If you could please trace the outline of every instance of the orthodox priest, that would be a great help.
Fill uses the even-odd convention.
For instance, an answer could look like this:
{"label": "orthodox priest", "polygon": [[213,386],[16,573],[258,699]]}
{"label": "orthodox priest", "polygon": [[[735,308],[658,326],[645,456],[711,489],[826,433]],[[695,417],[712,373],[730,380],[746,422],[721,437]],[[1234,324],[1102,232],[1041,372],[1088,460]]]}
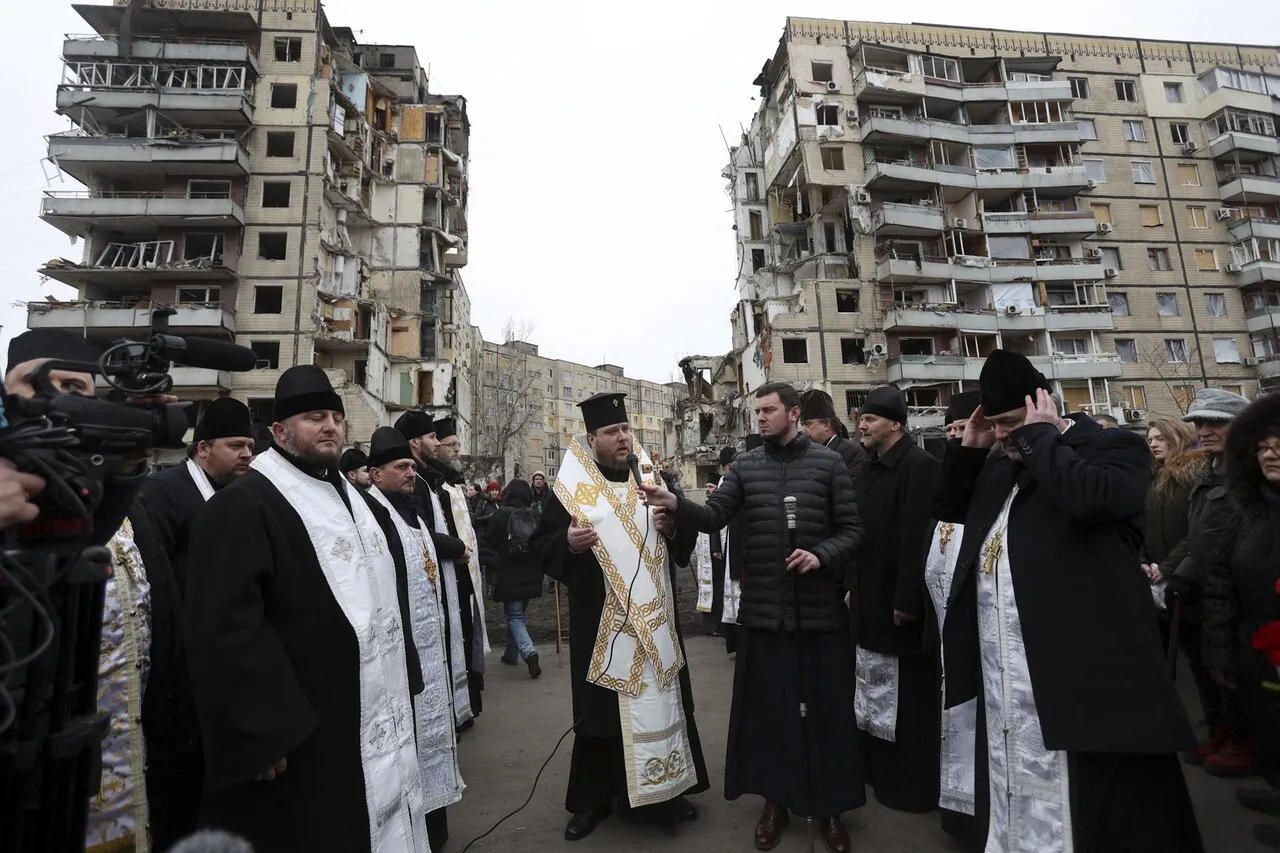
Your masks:
{"label": "orthodox priest", "polygon": [[1084,414],[1061,417],[1044,376],[1022,355],[998,349],[987,358],[980,375],[981,404],[968,421],[960,447],[947,447],[938,520],[964,526],[943,629],[946,666],[946,706],[953,709],[978,696],[977,760],[989,770],[986,851],[1100,851],[1201,853],[1202,843],[1176,752],[1196,745],[1192,731],[1165,668],[1147,578],[1138,570],[1145,499],[1150,480],[1150,455],[1140,437],[1126,430],[1106,430]]}
{"label": "orthodox priest", "polygon": [[881,805],[897,810],[920,813],[934,810],[938,800],[939,689],[936,663],[937,629],[930,612],[924,582],[925,561],[940,473],[939,462],[915,443],[907,431],[908,408],[900,389],[884,385],[868,393],[859,418],[859,437],[869,456],[854,484],[865,527],[864,547],[858,557],[852,608],[852,635],[856,651],[857,696],[855,706],[858,725],[869,736],[865,739],[866,777]]}
{"label": "orthodox priest", "polygon": [[254,459],[251,472],[211,497],[194,530],[186,605],[190,670],[208,770],[201,822],[245,836],[257,851],[334,850],[391,853],[428,850],[422,783],[415,743],[412,697],[422,690],[422,666],[405,630],[409,624],[404,563],[390,549],[386,532],[392,521],[383,507],[371,508],[337,472],[344,421],[343,402],[320,367],[300,364],[283,372],[277,384],[273,410],[273,448]]}
{"label": "orthodox priest", "polygon": [[[975,736],[977,721],[977,697],[953,708],[943,708],[941,713],[939,773],[940,783],[938,804],[942,811],[941,824],[944,830],[972,848],[982,849],[985,839],[986,813],[978,820],[975,816],[975,779],[976,775]],[[955,565],[964,531],[964,524],[943,521],[936,523],[925,564],[925,584],[931,599],[939,632],[945,624],[946,611]],[[973,391],[952,394],[945,413],[944,426],[949,446],[960,446],[964,428],[980,401],[980,392]],[[945,657],[938,662],[945,686]],[[980,775],[985,786],[987,776],[984,762]]]}
{"label": "orthodox priest", "polygon": [[351,484],[362,490],[368,490],[371,484],[369,470],[369,462],[368,457],[363,450],[354,447],[345,451],[342,455],[339,462],[339,471]]}
{"label": "orthodox priest", "polygon": [[[834,451],[815,444],[799,429],[800,397],[791,385],[769,382],[756,390],[756,417],[764,448],[739,455],[705,507],[677,498],[663,488],[644,486],[650,505],[675,514],[677,525],[704,530],[720,529],[740,513],[746,520],[736,667],[726,762],[725,797],[732,800],[744,794],[758,794],[767,801],[755,831],[755,847],[765,851],[777,846],[788,823],[788,812],[820,821],[824,844],[834,853],[849,851],[851,842],[839,815],[865,804],[861,759],[854,719],[854,685],[843,592],[846,570],[861,545],[863,533],[845,461]],[[795,527],[788,529],[785,506],[795,498]]]}
{"label": "orthodox priest", "polygon": [[[455,697],[455,717],[460,730],[470,729],[481,710],[484,658],[487,648],[482,619],[478,621],[475,590],[481,587],[477,549],[464,494],[461,511],[455,511],[453,493],[446,486],[459,486],[465,483],[460,473],[441,459],[441,443],[437,434],[437,426],[448,432],[452,427],[450,423],[436,422],[425,412],[411,411],[404,414],[395,425],[409,443],[414,455],[417,475],[414,500],[420,513],[428,522],[447,581],[446,586],[450,596],[449,649],[451,671],[464,673],[467,682],[465,703],[459,704]],[[471,543],[464,538],[469,531],[471,535]],[[481,652],[477,663],[475,652],[478,648]]]}
{"label": "orthodox priest", "polygon": [[[172,569],[180,597],[185,592],[192,537],[197,518],[211,496],[247,472],[255,449],[249,408],[235,398],[223,397],[210,403],[196,424],[186,463],[150,475],[140,487],[140,502],[147,512],[158,543]],[[204,767],[197,720],[179,635],[179,646],[172,651],[184,665],[174,668],[170,682],[163,689],[168,713],[143,720],[147,743],[147,789],[150,808],[150,826],[154,848],[163,851],[195,831],[203,789]],[[174,621],[181,623],[182,597],[172,604]],[[148,570],[156,563],[152,555],[143,553]],[[140,522],[135,513],[134,527]]]}
{"label": "orthodox priest", "polygon": [[570,656],[575,736],[565,808],[571,813],[564,836],[572,842],[588,836],[620,799],[624,818],[669,827],[698,816],[684,795],[703,791],[710,787],[693,714],[692,694],[667,563],[669,548],[678,563],[687,563],[694,541],[692,529],[676,538],[670,514],[649,511],[630,479],[628,464],[634,459],[633,477],[654,484],[654,468],[643,448],[635,447],[622,393],[599,393],[579,403],[587,433],[572,440],[529,547],[546,574],[568,587],[570,610]]}
{"label": "orthodox priest", "polygon": [[402,551],[406,564],[411,634],[421,662],[424,688],[414,702],[417,751],[423,782],[429,842],[433,851],[441,850],[448,838],[446,807],[460,801],[464,787],[457,759],[457,744],[453,711],[453,689],[448,662],[445,606],[449,600],[443,595],[443,580],[430,531],[412,501],[417,476],[411,448],[400,432],[391,427],[379,427],[371,437],[368,465],[373,488],[364,494],[366,500],[386,508],[394,525],[388,534],[392,549]]}

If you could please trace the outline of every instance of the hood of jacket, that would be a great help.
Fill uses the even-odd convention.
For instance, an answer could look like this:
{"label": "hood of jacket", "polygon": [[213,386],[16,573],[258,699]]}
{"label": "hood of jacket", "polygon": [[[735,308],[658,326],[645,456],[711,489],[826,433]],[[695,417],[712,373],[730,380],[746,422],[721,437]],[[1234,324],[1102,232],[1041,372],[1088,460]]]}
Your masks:
{"label": "hood of jacket", "polygon": [[1197,482],[1207,462],[1207,456],[1204,451],[1197,449],[1190,449],[1170,457],[1156,474],[1154,487],[1157,492],[1163,492],[1176,486],[1191,487]]}
{"label": "hood of jacket", "polygon": [[1265,500],[1264,491],[1273,491],[1262,475],[1257,459],[1257,447],[1260,441],[1270,434],[1280,434],[1280,394],[1271,394],[1257,399],[1234,419],[1227,437],[1224,455],[1227,485],[1232,497],[1241,508],[1257,511],[1264,509]]}
{"label": "hood of jacket", "polygon": [[530,507],[532,499],[532,489],[528,482],[517,478],[509,482],[503,492],[502,507],[513,509]]}

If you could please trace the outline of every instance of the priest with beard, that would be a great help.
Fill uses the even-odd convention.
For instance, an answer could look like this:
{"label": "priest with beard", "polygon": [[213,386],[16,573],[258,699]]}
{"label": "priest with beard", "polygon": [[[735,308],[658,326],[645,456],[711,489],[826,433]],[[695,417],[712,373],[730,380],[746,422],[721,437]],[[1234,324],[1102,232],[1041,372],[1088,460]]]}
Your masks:
{"label": "priest with beard", "polygon": [[[986,837],[979,837],[979,827],[985,828],[985,814],[980,822],[975,816],[975,788],[977,772],[974,740],[976,727],[977,699],[973,698],[954,708],[943,708],[941,712],[939,773],[940,783],[938,804],[941,810],[942,829],[970,846],[981,849]],[[929,593],[939,631],[945,626],[947,605],[957,558],[964,533],[963,523],[939,521],[935,525],[925,564],[925,585]],[[980,391],[953,393],[943,417],[948,446],[959,447],[967,421],[980,403]],[[940,683],[945,691],[946,660],[944,656],[939,662],[942,677]],[[985,765],[980,775],[985,786],[987,777]]]}
{"label": "priest with beard", "polygon": [[[648,509],[631,477],[654,483],[654,469],[643,449],[635,447],[622,393],[599,393],[579,403],[587,433],[572,440],[529,547],[545,574],[568,587],[574,740],[565,805],[571,815],[563,835],[574,842],[592,833],[618,800],[625,820],[670,828],[697,817],[697,809],[684,797],[710,787],[693,713],[693,699],[667,563],[668,549],[678,563],[687,564],[695,541],[692,527],[677,535],[670,515]],[[632,474],[627,473],[629,458],[636,461]]]}
{"label": "priest with beard", "polygon": [[372,487],[362,495],[371,505],[386,508],[394,524],[387,534],[393,551],[401,553],[406,563],[411,635],[423,669],[424,691],[415,699],[415,723],[417,750],[423,782],[429,842],[433,851],[440,851],[449,837],[446,807],[460,801],[464,787],[458,763],[450,672],[446,650],[446,618],[440,565],[428,526],[418,513],[412,498],[417,478],[412,452],[406,439],[393,427],[380,427],[373,433],[367,460]]}
{"label": "priest with beard", "polygon": [[[480,587],[478,552],[464,494],[460,511],[455,510],[454,493],[465,481],[459,472],[441,459],[442,451],[436,428],[454,432],[451,421],[433,421],[429,414],[410,410],[397,420],[395,427],[409,443],[415,460],[417,477],[414,494],[414,502],[420,514],[426,519],[446,577],[445,590],[449,597],[449,659],[451,672],[463,672],[467,683],[466,696],[455,695],[455,719],[460,730],[470,729],[481,710],[484,656],[487,651],[482,619],[477,620],[477,598],[474,591]],[[469,543],[465,537],[469,531],[472,537]]]}
{"label": "priest with beard", "polygon": [[273,448],[255,458],[251,471],[213,496],[199,517],[192,541],[186,610],[190,673],[208,768],[201,823],[240,834],[258,851],[335,850],[376,853],[428,850],[422,783],[415,743],[413,699],[423,688],[421,664],[407,630],[409,625],[406,566],[389,547],[390,514],[382,507],[370,507],[337,470],[344,425],[344,405],[320,367],[300,364],[281,373],[274,399]]}
{"label": "priest with beard", "polygon": [[350,448],[343,453],[339,462],[339,472],[354,486],[363,491],[367,491],[371,485],[369,469],[369,461],[365,452],[358,448]]}
{"label": "priest with beard", "polygon": [[[211,401],[196,425],[186,462],[147,477],[140,489],[140,499],[172,571],[180,594],[185,593],[192,538],[198,517],[207,501],[217,492],[247,472],[253,456],[254,440],[249,408],[235,398],[225,397]],[[152,840],[156,849],[164,850],[195,830],[203,786],[204,767],[201,752],[198,723],[184,664],[163,688],[169,712],[162,718],[146,719],[147,763],[146,770]],[[174,604],[174,618],[180,622],[181,599]],[[181,657],[185,654],[179,643],[173,652]],[[148,567],[156,562],[144,553]]]}
{"label": "priest with beard", "polygon": [[937,510],[939,520],[963,526],[943,627],[947,709],[976,700],[975,762],[990,778],[975,791],[986,851],[1058,851],[1078,853],[1199,853],[1204,850],[1176,751],[1194,748],[1195,738],[1166,668],[1147,579],[1138,568],[1151,461],[1143,439],[1128,430],[1106,430],[1085,414],[1061,416],[1044,377],[1023,355],[997,349],[987,358],[980,375],[981,405],[972,413],[959,446],[948,446]]}

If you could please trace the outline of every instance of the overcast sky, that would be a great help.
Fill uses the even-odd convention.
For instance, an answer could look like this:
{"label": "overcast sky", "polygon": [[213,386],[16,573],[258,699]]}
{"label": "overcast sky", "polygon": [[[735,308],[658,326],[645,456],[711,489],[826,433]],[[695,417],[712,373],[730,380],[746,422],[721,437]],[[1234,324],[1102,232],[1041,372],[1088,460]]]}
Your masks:
{"label": "overcast sky", "polygon": [[[860,9],[872,20],[885,15],[864,4],[818,0],[789,5],[761,0],[641,3],[616,12],[597,2],[494,3],[483,0],[448,3],[336,0],[325,4],[331,24],[351,27],[365,43],[413,43],[430,71],[432,92],[467,96],[471,123],[470,263],[463,272],[476,322],[489,340],[498,338],[507,317],[530,321],[543,354],[593,364],[605,361],[622,365],[630,376],[667,382],[685,354],[720,354],[729,348],[728,314],[734,304],[735,249],[722,169],[727,162],[725,139],[733,142],[754,111],[752,80],[775,49],[788,13],[840,19]],[[53,109],[62,35],[89,29],[64,0],[49,0],[34,14],[8,16],[6,49],[0,53],[0,79],[6,80],[8,130],[0,139],[0,228],[3,343],[25,327],[25,308],[13,304],[74,293],[60,284],[41,284],[35,270],[51,257],[81,257],[65,235],[37,219],[40,194],[46,187],[45,134],[67,129]],[[1202,0],[1074,0],[1069,4],[1014,2],[965,3],[918,0],[910,6],[914,22],[1168,39],[1237,42],[1280,41],[1280,4],[1273,0],[1236,0],[1224,9]]]}

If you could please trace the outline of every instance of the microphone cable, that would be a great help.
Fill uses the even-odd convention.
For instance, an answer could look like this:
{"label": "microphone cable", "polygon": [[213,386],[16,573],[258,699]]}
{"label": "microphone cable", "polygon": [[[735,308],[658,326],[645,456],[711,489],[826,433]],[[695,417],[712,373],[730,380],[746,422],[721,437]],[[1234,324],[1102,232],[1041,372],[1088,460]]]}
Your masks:
{"label": "microphone cable", "polygon": [[[461,853],[466,853],[476,843],[491,835],[504,823],[524,810],[531,802],[542,775],[557,753],[564,740],[572,733],[585,717],[585,711],[559,738],[548,756],[535,776],[530,792],[526,799],[518,808],[502,817],[485,832],[469,841],[462,849]],[[639,553],[635,570],[627,591],[627,599],[623,622],[616,630],[610,642],[609,656],[602,671],[607,672],[612,663],[616,641],[629,623],[633,588],[642,567],[644,554],[643,547]],[[650,512],[645,512],[645,530],[641,545],[646,542],[650,531]]]}

